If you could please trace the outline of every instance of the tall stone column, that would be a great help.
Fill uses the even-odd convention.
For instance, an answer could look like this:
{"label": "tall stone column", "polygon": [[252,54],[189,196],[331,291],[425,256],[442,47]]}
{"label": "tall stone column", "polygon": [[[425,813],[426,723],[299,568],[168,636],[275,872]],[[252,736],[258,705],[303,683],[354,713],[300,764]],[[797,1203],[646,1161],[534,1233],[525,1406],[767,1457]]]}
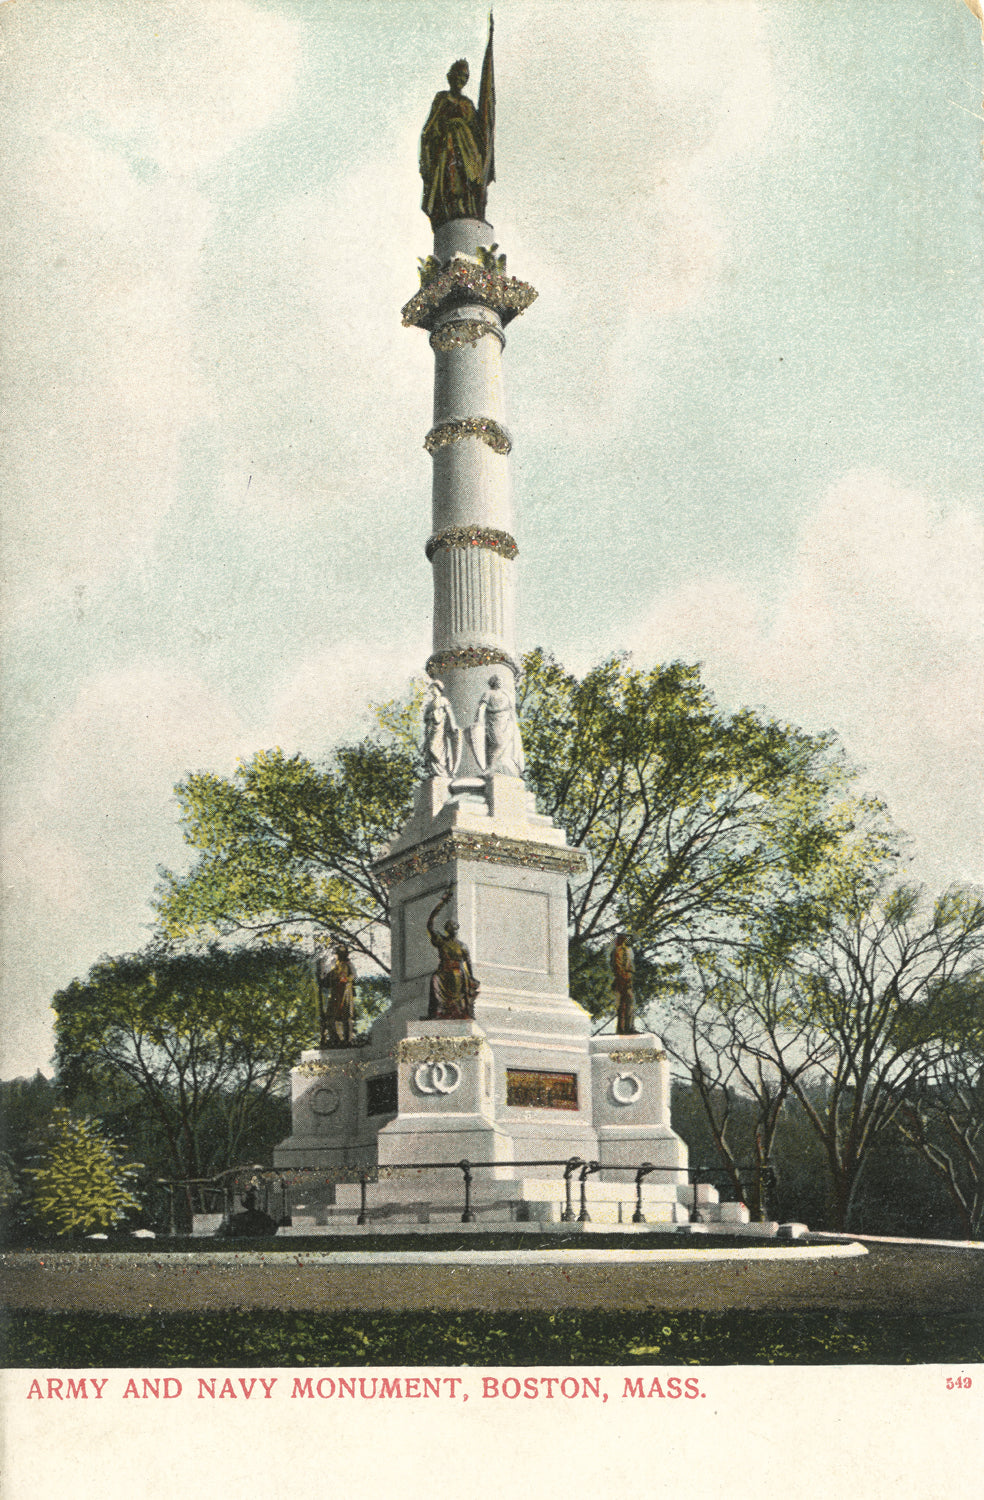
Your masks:
{"label": "tall stone column", "polygon": [[[533,288],[505,274],[505,258],[495,249],[493,228],[482,219],[454,219],[434,231],[434,253],[423,272],[421,290],[403,310],[404,324],[428,329],[435,358],[433,424],[424,442],[433,459],[432,531],[426,547],[434,578],[433,649],[426,671],[442,682],[460,727],[471,725],[491,674],[497,674],[513,698],[519,673],[514,636],[515,559],[517,554],[509,481],[510,436],[506,425],[502,373],[505,325],[535,299]],[[465,779],[482,774],[466,742],[458,774]]]}
{"label": "tall stone column", "polygon": [[[484,215],[494,120],[490,29],[477,112],[461,92],[469,72],[461,59],[448,72],[449,89],[436,96],[420,142],[426,211],[435,227],[433,253],[421,267],[421,288],[403,309],[403,324],[428,331],[435,358],[433,422],[424,442],[433,459],[432,524],[427,549],[434,580],[433,649],[426,670],[444,689],[429,695],[425,718],[426,769],[410,819],[374,866],[391,893],[391,1003],[356,1054],[307,1053],[293,1073],[293,1136],[277,1149],[278,1166],[310,1162],[340,1174],[378,1170],[394,1206],[425,1202],[458,1215],[456,1162],[479,1164],[474,1193],[501,1218],[505,1203],[536,1217],[558,1217],[564,1196],[561,1168],[574,1158],[598,1171],[602,1143],[611,1184],[597,1179],[590,1187],[610,1219],[634,1198],[633,1171],[643,1159],[671,1174],[654,1193],[664,1219],[685,1213],[676,1190],[686,1191],[686,1150],[669,1125],[666,1062],[656,1038],[592,1038],[592,1019],[568,994],[568,881],[585,873],[586,857],[537,806],[522,777],[523,758],[514,716],[519,671],[514,635],[516,544],[509,483],[509,452],[502,374],[505,326],[536,299],[532,287],[510,276]],[[341,1182],[335,1204],[351,1211],[360,1190]],[[543,1179],[526,1177],[529,1166],[544,1168]]]}

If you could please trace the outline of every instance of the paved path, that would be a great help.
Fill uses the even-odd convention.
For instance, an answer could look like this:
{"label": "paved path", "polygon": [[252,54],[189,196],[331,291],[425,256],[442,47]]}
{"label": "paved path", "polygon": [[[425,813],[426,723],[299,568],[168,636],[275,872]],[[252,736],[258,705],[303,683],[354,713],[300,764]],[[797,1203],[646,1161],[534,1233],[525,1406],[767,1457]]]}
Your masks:
{"label": "paved path", "polygon": [[271,1252],[267,1254],[218,1252],[190,1255],[9,1255],[3,1258],[4,1303],[10,1308],[134,1313],[266,1308],[290,1310],[555,1310],[566,1308],[701,1310],[865,1309],[920,1314],[984,1315],[984,1255],[971,1249],[869,1243],[865,1254],[856,1246],[795,1246],[764,1256],[759,1248],[712,1258],[713,1252],[563,1249],[486,1252]]}

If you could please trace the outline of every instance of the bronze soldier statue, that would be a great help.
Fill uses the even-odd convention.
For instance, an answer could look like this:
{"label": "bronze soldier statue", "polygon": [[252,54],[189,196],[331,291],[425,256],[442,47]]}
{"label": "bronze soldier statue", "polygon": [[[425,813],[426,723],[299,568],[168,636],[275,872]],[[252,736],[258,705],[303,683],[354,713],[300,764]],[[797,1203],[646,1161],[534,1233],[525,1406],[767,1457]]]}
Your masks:
{"label": "bronze soldier statue", "polygon": [[627,934],[619,931],[611,957],[611,966],[613,974],[613,982],[618,1002],[616,1032],[621,1035],[633,1035],[637,1033],[634,1023],[634,960],[632,951],[627,942]]}
{"label": "bronze soldier statue", "polygon": [[354,1045],[354,994],[355,972],[349,960],[349,951],[346,945],[339,942],[333,946],[334,962],[329,965],[327,952],[319,953],[315,966],[317,985],[321,1048],[348,1047]]}

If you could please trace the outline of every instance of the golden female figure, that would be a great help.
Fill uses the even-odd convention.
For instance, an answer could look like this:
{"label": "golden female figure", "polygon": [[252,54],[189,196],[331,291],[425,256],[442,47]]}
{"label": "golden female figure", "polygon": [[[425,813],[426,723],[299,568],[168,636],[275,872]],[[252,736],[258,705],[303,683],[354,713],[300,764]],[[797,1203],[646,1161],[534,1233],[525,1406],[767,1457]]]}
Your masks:
{"label": "golden female figure", "polygon": [[492,18],[482,74],[478,110],[462,91],[469,78],[468,63],[463,59],[454,62],[447,75],[449,89],[436,94],[420,140],[420,170],[424,185],[422,206],[434,229],[451,220],[461,218],[484,219],[488,184],[494,179],[494,83],[492,65]]}

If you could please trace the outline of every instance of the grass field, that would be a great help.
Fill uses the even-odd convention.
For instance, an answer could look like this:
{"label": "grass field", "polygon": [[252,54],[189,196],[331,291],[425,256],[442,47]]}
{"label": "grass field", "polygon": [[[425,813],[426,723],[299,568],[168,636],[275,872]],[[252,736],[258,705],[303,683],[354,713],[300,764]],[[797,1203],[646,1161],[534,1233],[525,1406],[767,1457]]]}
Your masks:
{"label": "grass field", "polygon": [[257,1311],[125,1316],[115,1314],[14,1312],[6,1316],[4,1365],[9,1368],[214,1367],[281,1367],[617,1365],[978,1363],[984,1361],[984,1316],[889,1316],[874,1312],[776,1312],[668,1313],[656,1309],[644,1312],[585,1311],[439,1314],[432,1312],[341,1314]]}
{"label": "grass field", "polygon": [[[576,1244],[561,1258],[517,1257],[504,1263],[435,1265],[425,1255],[408,1264],[338,1263],[322,1238],[309,1242],[224,1245],[222,1257],[199,1254],[201,1241],[132,1242],[123,1256],[109,1241],[81,1255],[39,1246],[3,1256],[6,1298],[2,1363],[6,1368],[488,1366],[600,1365],[975,1364],[984,1362],[984,1254],[968,1248],[870,1244],[867,1254],[813,1256],[783,1253],[768,1261],[729,1256],[723,1260],[626,1264],[625,1257],[579,1264]],[[429,1240],[430,1249],[550,1249],[557,1243],[519,1235],[449,1236]],[[420,1237],[394,1237],[336,1242],[342,1251],[421,1249]],[[598,1236],[580,1246],[604,1252],[609,1236]],[[632,1248],[645,1248],[649,1235],[632,1240]],[[693,1250],[701,1241],[676,1241]]]}

